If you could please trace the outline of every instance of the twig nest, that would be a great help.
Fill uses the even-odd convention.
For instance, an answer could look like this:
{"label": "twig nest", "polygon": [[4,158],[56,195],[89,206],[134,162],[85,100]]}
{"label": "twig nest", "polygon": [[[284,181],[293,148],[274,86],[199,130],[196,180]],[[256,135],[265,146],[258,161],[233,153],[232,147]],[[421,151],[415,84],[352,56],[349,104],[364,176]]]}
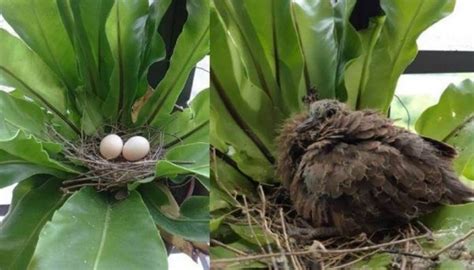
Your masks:
{"label": "twig nest", "polygon": [[123,142],[121,138],[118,135],[114,134],[110,134],[103,138],[100,144],[100,153],[104,158],[108,160],[117,158],[122,152],[123,146]]}
{"label": "twig nest", "polygon": [[122,154],[125,159],[129,161],[135,161],[139,160],[143,158],[149,153],[150,149],[150,145],[149,141],[145,138],[141,136],[134,136],[129,139],[128,140],[125,144],[122,151]]}

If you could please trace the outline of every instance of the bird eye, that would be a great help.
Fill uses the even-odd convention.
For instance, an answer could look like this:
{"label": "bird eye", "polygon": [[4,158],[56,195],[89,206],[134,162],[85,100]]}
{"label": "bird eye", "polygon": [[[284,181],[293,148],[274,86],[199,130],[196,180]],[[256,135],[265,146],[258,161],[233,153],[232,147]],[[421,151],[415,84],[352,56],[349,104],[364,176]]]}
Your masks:
{"label": "bird eye", "polygon": [[326,110],[326,114],[325,112],[326,117],[330,117],[334,115],[336,112],[337,111],[333,108]]}

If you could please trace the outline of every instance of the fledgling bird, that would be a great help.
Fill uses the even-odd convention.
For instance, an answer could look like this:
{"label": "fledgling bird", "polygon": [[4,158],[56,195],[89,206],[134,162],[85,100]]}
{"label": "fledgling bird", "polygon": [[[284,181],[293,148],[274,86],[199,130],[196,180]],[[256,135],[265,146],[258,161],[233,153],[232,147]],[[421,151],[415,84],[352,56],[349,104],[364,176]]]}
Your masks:
{"label": "fledgling bird", "polygon": [[277,140],[278,149],[277,174],[281,179],[283,184],[289,191],[290,197],[298,214],[312,223],[315,228],[332,228],[335,233],[341,235],[351,235],[362,232],[370,233],[408,222],[420,216],[431,212],[442,204],[458,204],[466,202],[474,196],[474,191],[462,184],[454,173],[451,163],[457,152],[451,146],[435,140],[417,135],[394,125],[391,120],[372,110],[351,111],[344,104],[334,100],[320,100],[310,104],[309,110],[293,117],[286,121]]}

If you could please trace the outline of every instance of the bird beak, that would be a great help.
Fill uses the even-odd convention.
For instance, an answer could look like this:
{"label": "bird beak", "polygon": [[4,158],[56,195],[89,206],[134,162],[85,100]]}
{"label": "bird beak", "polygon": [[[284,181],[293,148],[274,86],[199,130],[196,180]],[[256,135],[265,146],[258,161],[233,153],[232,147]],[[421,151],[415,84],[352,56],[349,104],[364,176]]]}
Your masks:
{"label": "bird beak", "polygon": [[296,131],[299,132],[304,132],[310,129],[315,126],[315,122],[313,118],[314,117],[310,117],[296,127]]}

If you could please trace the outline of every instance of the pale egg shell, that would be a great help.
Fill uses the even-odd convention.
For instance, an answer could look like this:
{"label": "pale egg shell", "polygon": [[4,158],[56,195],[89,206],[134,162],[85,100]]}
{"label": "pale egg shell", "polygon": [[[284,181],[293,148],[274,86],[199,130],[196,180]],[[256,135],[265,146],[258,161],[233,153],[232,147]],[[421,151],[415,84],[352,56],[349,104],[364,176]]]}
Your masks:
{"label": "pale egg shell", "polygon": [[135,161],[139,160],[143,158],[147,155],[150,150],[150,146],[149,141],[145,138],[141,136],[135,136],[128,139],[123,148],[122,153],[123,157],[129,161]]}
{"label": "pale egg shell", "polygon": [[121,153],[122,151],[123,145],[123,141],[118,135],[114,134],[110,134],[103,138],[100,144],[100,152],[103,157],[108,160],[117,158]]}

